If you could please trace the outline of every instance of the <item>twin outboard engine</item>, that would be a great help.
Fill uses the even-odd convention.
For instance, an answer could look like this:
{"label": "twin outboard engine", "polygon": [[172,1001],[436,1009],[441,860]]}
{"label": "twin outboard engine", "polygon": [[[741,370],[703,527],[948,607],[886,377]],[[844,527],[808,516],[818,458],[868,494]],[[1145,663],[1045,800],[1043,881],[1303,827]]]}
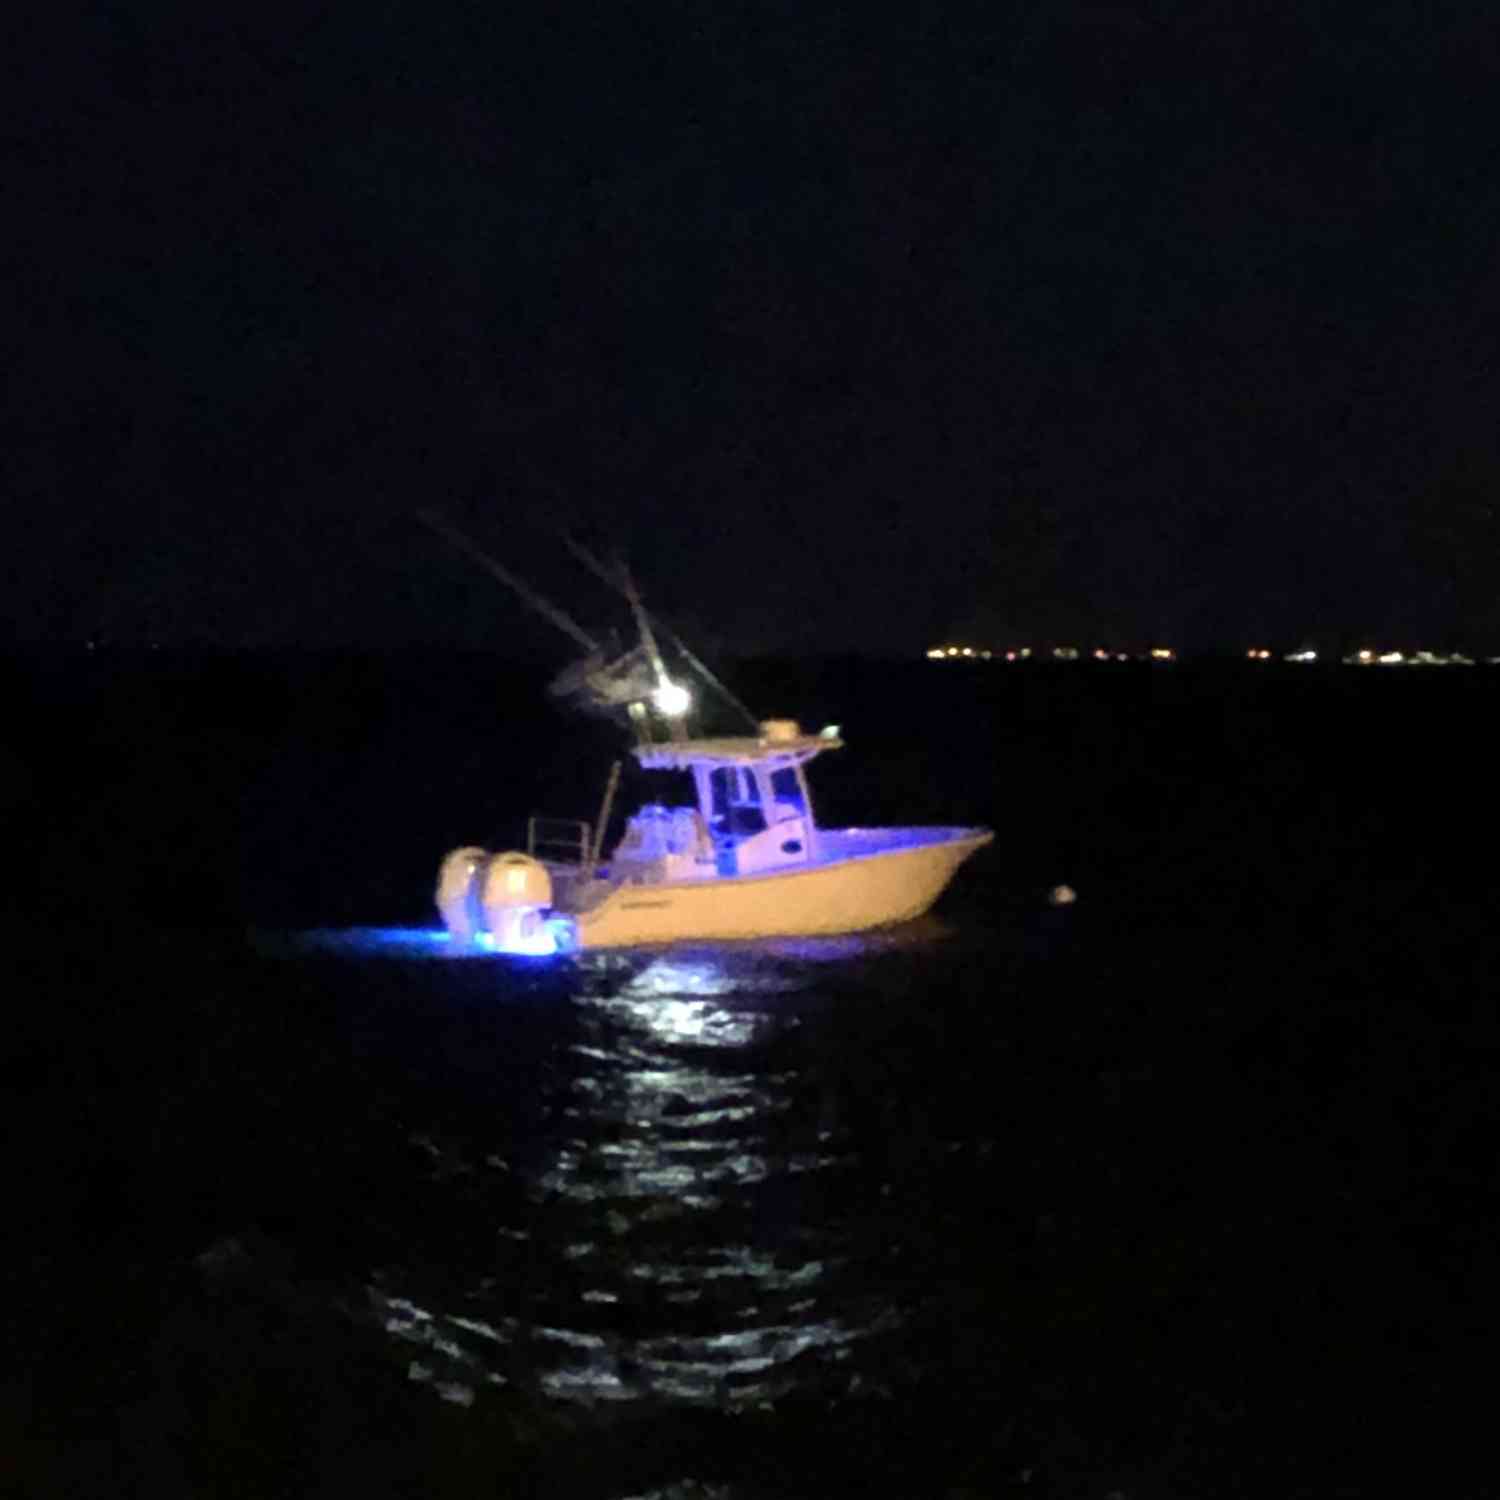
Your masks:
{"label": "twin outboard engine", "polygon": [[532,953],[551,951],[554,942],[545,922],[553,899],[551,879],[546,867],[534,857],[515,851],[493,854],[478,847],[464,847],[450,853],[441,864],[435,899],[446,928],[456,942],[475,943],[487,934],[494,947],[503,952]]}

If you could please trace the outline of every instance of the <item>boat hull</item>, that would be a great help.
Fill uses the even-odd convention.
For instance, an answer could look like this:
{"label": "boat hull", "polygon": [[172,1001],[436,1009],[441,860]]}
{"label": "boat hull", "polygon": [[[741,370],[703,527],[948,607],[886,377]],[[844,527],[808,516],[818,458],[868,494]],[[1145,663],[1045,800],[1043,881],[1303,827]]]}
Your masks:
{"label": "boat hull", "polygon": [[736,939],[845,933],[889,925],[919,916],[930,908],[966,859],[993,839],[992,831],[981,829],[931,830],[932,839],[826,859],[800,868],[730,878],[617,886],[596,904],[573,913],[578,947],[586,949],[707,939]]}

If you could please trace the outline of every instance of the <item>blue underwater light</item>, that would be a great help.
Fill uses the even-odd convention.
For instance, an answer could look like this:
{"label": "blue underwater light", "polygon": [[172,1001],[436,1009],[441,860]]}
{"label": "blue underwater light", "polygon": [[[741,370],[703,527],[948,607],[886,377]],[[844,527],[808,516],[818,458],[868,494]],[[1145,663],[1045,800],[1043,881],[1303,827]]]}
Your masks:
{"label": "blue underwater light", "polygon": [[578,951],[576,924],[571,917],[553,915],[539,921],[529,931],[512,933],[503,941],[487,930],[476,932],[472,939],[472,947],[482,952],[510,957],[545,958]]}

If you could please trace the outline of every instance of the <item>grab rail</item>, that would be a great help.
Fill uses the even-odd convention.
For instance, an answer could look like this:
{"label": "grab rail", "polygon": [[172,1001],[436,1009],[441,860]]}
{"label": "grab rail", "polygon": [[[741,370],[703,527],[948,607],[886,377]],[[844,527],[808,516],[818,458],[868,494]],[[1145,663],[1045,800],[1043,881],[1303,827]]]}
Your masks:
{"label": "grab rail", "polygon": [[548,862],[586,867],[589,863],[591,826],[587,821],[553,818],[533,815],[528,819],[526,853],[532,857]]}

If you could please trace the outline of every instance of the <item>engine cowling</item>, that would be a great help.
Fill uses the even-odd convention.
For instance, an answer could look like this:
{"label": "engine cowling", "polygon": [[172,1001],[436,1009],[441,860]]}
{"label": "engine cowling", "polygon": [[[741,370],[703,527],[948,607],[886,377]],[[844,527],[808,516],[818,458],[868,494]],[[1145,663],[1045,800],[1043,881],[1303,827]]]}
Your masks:
{"label": "engine cowling", "polygon": [[478,891],[476,879],[490,859],[489,851],[479,847],[467,846],[452,851],[445,857],[440,867],[435,896],[437,907],[446,928],[456,942],[472,942],[483,925],[483,913],[477,899]]}
{"label": "engine cowling", "polygon": [[510,851],[493,855],[476,877],[483,920],[495,948],[500,951],[518,954],[535,954],[553,951],[553,940],[546,927],[546,919],[553,897],[550,874],[540,861],[524,853]]}
{"label": "engine cowling", "polygon": [[501,927],[517,913],[528,911],[538,912],[551,906],[553,896],[550,874],[539,860],[522,852],[511,851],[492,855],[483,868],[479,898],[486,925],[498,939]]}

